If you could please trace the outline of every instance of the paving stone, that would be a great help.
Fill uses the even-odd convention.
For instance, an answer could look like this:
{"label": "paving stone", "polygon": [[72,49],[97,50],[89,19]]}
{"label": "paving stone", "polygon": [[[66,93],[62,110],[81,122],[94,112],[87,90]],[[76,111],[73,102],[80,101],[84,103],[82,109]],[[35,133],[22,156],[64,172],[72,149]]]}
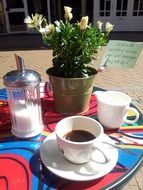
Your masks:
{"label": "paving stone", "polygon": [[141,170],[138,172],[137,173],[135,177],[136,180],[139,188],[142,189],[143,189],[143,176]]}

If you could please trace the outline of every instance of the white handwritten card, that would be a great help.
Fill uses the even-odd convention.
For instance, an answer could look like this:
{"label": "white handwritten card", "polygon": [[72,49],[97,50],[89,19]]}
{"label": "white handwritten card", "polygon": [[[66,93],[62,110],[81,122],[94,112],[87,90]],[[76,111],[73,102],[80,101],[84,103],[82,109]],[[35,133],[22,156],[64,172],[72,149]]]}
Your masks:
{"label": "white handwritten card", "polygon": [[106,67],[110,67],[127,68],[132,68],[134,67],[139,56],[143,47],[143,44],[141,43],[132,42],[128,41],[112,40],[110,40],[108,44],[103,58],[102,63],[101,65]]}

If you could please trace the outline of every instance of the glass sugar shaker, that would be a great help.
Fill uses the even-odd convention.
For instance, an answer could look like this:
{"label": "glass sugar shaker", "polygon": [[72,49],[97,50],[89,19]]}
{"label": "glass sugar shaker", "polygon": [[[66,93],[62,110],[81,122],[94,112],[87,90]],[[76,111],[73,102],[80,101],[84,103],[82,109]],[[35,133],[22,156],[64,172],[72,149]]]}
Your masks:
{"label": "glass sugar shaker", "polygon": [[12,123],[12,129],[11,131],[13,135],[18,137],[21,138],[27,138],[35,136],[41,133],[43,129],[42,114],[41,107],[40,90],[39,85],[41,81],[41,77],[38,72],[29,69],[25,69],[24,62],[22,58],[16,55],[15,55],[17,66],[17,70],[14,70],[7,73],[3,78],[3,82],[6,87],[8,96],[8,102],[10,110],[11,117]]}

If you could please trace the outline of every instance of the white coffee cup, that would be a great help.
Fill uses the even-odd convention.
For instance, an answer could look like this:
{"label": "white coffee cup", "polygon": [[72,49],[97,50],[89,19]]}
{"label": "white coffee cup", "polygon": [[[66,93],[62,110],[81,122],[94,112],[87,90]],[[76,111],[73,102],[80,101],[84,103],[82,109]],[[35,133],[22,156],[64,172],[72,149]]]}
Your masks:
{"label": "white coffee cup", "polygon": [[[74,163],[78,164],[82,164],[88,162],[90,159],[93,149],[93,147],[96,148],[96,144],[101,141],[102,136],[104,133],[102,125],[94,119],[84,116],[71,116],[66,118],[65,118],[58,122],[55,129],[56,137],[58,145],[60,149],[63,153],[65,158],[71,162]],[[74,130],[81,130],[89,132],[95,136],[96,137],[92,140],[83,142],[77,142],[65,139],[65,135]],[[104,155],[106,154],[101,151],[103,154],[105,158],[106,156]]]}
{"label": "white coffee cup", "polygon": [[[96,95],[97,99],[97,117],[99,121],[105,128],[110,129],[115,129],[120,127],[124,122],[129,124],[133,124],[135,122],[139,119],[139,113],[136,108],[130,107],[131,99],[129,96],[124,93],[116,91],[97,91],[93,93]],[[127,112],[129,111],[133,111],[135,114],[135,118],[136,119],[132,120],[127,119]]]}

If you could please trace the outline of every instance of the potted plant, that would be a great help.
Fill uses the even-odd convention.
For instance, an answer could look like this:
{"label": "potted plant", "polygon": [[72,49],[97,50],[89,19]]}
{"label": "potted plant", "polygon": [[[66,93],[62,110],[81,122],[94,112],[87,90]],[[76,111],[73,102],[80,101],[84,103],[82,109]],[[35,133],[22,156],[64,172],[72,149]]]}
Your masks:
{"label": "potted plant", "polygon": [[65,114],[69,115],[84,112],[88,110],[89,102],[93,86],[95,75],[97,74],[97,70],[89,66],[92,61],[97,55],[100,48],[108,43],[108,36],[110,32],[113,28],[113,25],[108,22],[106,23],[104,32],[102,31],[102,27],[103,23],[101,21],[97,21],[97,27],[95,27],[91,24],[88,24],[88,16],[82,17],[80,22],[72,23],[72,8],[64,6],[65,14],[64,16],[65,20],[55,21],[54,24],[48,24],[46,19],[43,15],[37,14],[27,17],[24,21],[29,28],[34,28],[40,32],[44,43],[49,46],[53,49],[53,67],[46,70],[53,89],[53,92],[56,110]]}

